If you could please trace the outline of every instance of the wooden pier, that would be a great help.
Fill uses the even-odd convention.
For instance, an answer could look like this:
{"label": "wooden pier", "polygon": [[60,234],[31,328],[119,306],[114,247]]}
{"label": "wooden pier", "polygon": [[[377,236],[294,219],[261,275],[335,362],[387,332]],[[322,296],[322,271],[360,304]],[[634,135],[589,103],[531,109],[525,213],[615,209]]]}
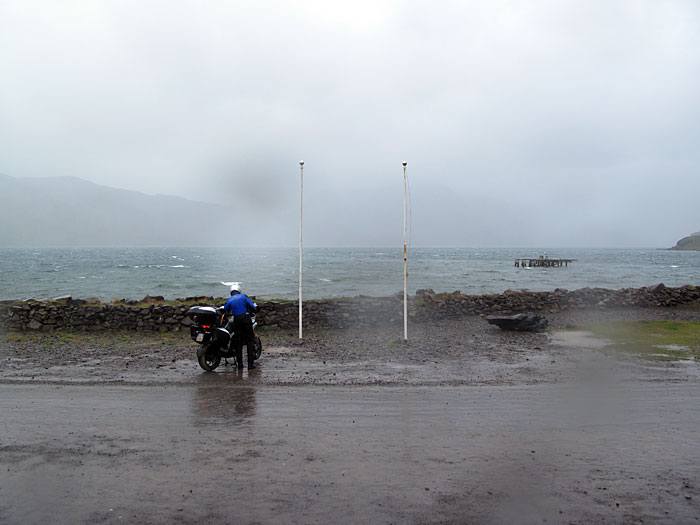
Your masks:
{"label": "wooden pier", "polygon": [[516,259],[514,265],[516,268],[535,267],[560,267],[564,266],[568,267],[569,263],[576,261],[576,259],[551,259],[546,256],[540,256],[537,258],[520,258]]}

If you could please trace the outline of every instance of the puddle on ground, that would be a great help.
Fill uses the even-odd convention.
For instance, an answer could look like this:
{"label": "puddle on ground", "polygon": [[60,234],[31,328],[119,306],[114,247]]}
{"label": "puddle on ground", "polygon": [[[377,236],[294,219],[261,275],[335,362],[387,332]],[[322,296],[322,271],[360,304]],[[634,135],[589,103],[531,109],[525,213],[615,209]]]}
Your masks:
{"label": "puddle on ground", "polygon": [[570,347],[596,349],[600,349],[612,344],[608,340],[597,338],[592,332],[581,330],[563,330],[553,332],[552,337],[552,343],[559,345],[565,345]]}
{"label": "puddle on ground", "polygon": [[232,381],[234,374],[199,374],[193,384],[184,387],[0,385],[0,440],[2,457],[0,523],[68,522],[211,523],[263,523],[329,523],[341,515],[356,523],[545,523],[693,522],[700,512],[697,466],[687,459],[700,455],[697,432],[700,421],[700,382],[611,382],[612,388],[570,388],[565,385],[418,388],[264,387]]}
{"label": "puddle on ground", "polygon": [[656,348],[667,350],[676,351],[689,351],[690,347],[682,345],[670,344],[667,345],[653,345],[655,349]]}

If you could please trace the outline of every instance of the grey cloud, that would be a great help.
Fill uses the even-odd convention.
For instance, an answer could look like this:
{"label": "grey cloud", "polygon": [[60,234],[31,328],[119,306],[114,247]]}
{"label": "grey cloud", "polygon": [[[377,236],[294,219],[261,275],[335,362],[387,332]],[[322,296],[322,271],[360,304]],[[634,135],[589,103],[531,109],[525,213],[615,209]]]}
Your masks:
{"label": "grey cloud", "polygon": [[[639,1],[521,2],[501,0],[485,2],[361,2],[346,4],[311,1],[292,4],[272,1],[216,3],[129,2],[109,3],[8,1],[0,5],[0,69],[6,73],[0,89],[0,172],[19,177],[71,175],[116,187],[227,203],[236,198],[262,244],[294,244],[298,198],[298,159],[307,160],[308,244],[395,244],[401,225],[401,160],[408,159],[413,191],[414,244],[423,245],[588,245],[667,246],[696,228],[699,221],[692,196],[700,192],[698,137],[700,132],[700,9],[696,3]],[[528,234],[518,230],[525,216]]]}

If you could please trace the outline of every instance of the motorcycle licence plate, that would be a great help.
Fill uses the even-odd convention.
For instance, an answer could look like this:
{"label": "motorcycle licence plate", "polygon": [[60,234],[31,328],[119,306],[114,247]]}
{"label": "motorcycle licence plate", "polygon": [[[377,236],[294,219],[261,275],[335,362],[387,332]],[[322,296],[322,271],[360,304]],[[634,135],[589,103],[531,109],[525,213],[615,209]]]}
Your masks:
{"label": "motorcycle licence plate", "polygon": [[204,338],[204,333],[198,333],[196,336],[196,342],[202,342]]}

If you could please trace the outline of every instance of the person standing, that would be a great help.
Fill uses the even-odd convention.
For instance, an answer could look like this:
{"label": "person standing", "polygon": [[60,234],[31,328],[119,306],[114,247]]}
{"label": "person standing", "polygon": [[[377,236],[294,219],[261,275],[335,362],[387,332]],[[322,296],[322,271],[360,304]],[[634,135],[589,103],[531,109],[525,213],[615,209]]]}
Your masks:
{"label": "person standing", "polygon": [[230,290],[230,296],[225,305],[224,309],[233,315],[225,327],[229,332],[233,331],[239,339],[240,343],[236,345],[236,355],[237,365],[239,369],[243,369],[242,352],[242,348],[241,344],[246,344],[247,350],[248,370],[256,368],[254,363],[255,339],[250,311],[254,312],[257,310],[256,305],[252,302],[248,296],[242,293],[240,283],[232,283]]}

